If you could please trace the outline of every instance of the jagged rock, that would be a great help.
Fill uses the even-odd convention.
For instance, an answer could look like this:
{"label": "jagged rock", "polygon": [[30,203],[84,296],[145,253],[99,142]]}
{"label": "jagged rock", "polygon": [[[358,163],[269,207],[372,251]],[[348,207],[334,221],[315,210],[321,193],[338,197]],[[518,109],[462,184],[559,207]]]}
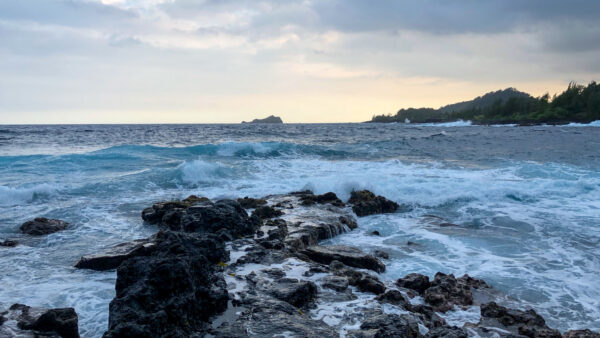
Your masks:
{"label": "jagged rock", "polygon": [[143,210],[141,216],[144,221],[150,224],[160,224],[164,216],[167,212],[181,212],[185,210],[191,204],[180,201],[168,201],[166,202],[162,202],[156,203],[151,207]]}
{"label": "jagged rock", "polygon": [[562,336],[559,331],[549,328],[546,324],[544,319],[533,310],[527,310],[525,311],[507,308],[499,305],[494,302],[481,305],[481,321],[475,325],[466,325],[469,327],[484,329],[495,328],[500,328],[512,334],[534,338],[540,337],[553,338],[561,338]]}
{"label": "jagged rock", "polygon": [[261,271],[267,274],[271,277],[277,279],[283,278],[286,275],[284,271],[280,269],[276,268],[271,268],[267,269],[264,269]]}
{"label": "jagged rock", "polygon": [[103,252],[96,254],[83,256],[75,265],[75,267],[80,269],[105,270],[115,269],[124,261],[129,258],[136,256],[149,255],[154,247],[154,242],[150,239],[143,239],[119,244]]}
{"label": "jagged rock", "polygon": [[268,206],[258,206],[252,213],[252,215],[264,220],[264,219],[268,219],[278,217],[284,214],[283,213],[283,212],[272,207]]}
{"label": "jagged rock", "polygon": [[374,214],[387,213],[392,213],[397,211],[399,207],[397,203],[389,200],[382,196],[378,196],[367,190],[363,190],[361,191],[352,191],[348,203],[353,205],[352,208],[356,215],[360,217]]}
{"label": "jagged rock", "polygon": [[0,336],[5,337],[54,337],[75,338],[79,338],[78,323],[78,316],[73,308],[66,308],[48,309],[36,308],[21,304],[13,304],[6,312],[2,313],[0,321]]}
{"label": "jagged rock", "polygon": [[268,203],[267,202],[266,200],[261,198],[257,199],[256,198],[252,198],[246,196],[246,197],[242,198],[238,198],[237,200],[243,208],[248,209],[254,209],[264,205]]}
{"label": "jagged rock", "polygon": [[387,252],[380,250],[374,250],[373,252],[374,256],[385,259],[389,259],[389,254]]}
{"label": "jagged rock", "polygon": [[339,261],[349,266],[360,268],[369,269],[377,272],[381,272],[385,271],[385,265],[377,258],[369,254],[363,252],[357,248],[342,245],[322,246],[310,246],[301,252],[314,261],[323,264],[329,264],[335,260]]}
{"label": "jagged rock", "polygon": [[342,292],[346,290],[348,287],[349,283],[348,278],[344,277],[336,276],[326,276],[323,280],[322,285],[325,289],[326,288],[332,289],[338,292]]}
{"label": "jagged rock", "polygon": [[422,337],[419,331],[418,324],[416,321],[409,316],[405,315],[387,314],[384,314],[368,318],[361,324],[360,328],[361,330],[350,331],[348,337],[354,338],[381,337],[402,337],[411,338]]}
{"label": "jagged rock", "polygon": [[49,234],[62,230],[66,229],[70,224],[62,220],[54,219],[49,219],[41,217],[23,223],[20,227],[20,232],[31,235],[38,236]]}
{"label": "jagged rock", "polygon": [[385,285],[375,277],[370,275],[364,274],[362,278],[357,281],[355,285],[360,291],[373,293],[377,295],[384,293],[386,289]]}
{"label": "jagged rock", "polygon": [[421,295],[426,289],[430,287],[429,277],[421,274],[415,273],[410,273],[404,277],[397,280],[396,284],[401,287],[417,291]]}
{"label": "jagged rock", "polygon": [[412,305],[412,303],[409,309],[413,313],[417,314],[420,319],[424,324],[426,326],[431,329],[432,328],[441,327],[446,325],[446,321],[435,312],[432,307],[427,305],[422,304]]}
{"label": "jagged rock", "polygon": [[440,326],[442,327],[431,328],[428,333],[423,337],[427,338],[467,338],[468,336],[464,329],[453,326]]}
{"label": "jagged rock", "polygon": [[410,301],[398,290],[391,290],[379,295],[375,299],[380,302],[385,303],[389,303],[394,305],[399,306],[405,309],[410,309],[411,305]]}
{"label": "jagged rock", "polygon": [[150,256],[138,256],[126,260],[117,268],[116,295],[110,304],[109,319],[109,330],[105,333],[104,337],[123,337],[188,336],[202,332],[208,328],[207,321],[209,317],[226,309],[228,298],[225,282],[221,273],[216,272],[215,263],[229,260],[228,254],[223,243],[214,234],[204,234],[164,231],[156,234],[155,247]]}
{"label": "jagged rock", "polygon": [[300,281],[296,279],[288,278],[281,278],[270,286],[270,293],[276,298],[297,307],[303,307],[314,300],[317,296],[317,287],[313,282],[307,281]]}
{"label": "jagged rock", "polygon": [[14,240],[4,240],[0,241],[0,246],[7,247],[14,247],[18,245],[18,242]]}
{"label": "jagged rock", "polygon": [[210,202],[204,202],[195,204],[186,209],[181,218],[180,223],[178,228],[170,228],[174,230],[182,230],[186,232],[205,232],[214,233],[225,232],[234,237],[253,235],[260,225],[260,220],[255,217],[248,217],[246,212],[237,201],[231,200],[220,200],[214,203]]}
{"label": "jagged rock", "polygon": [[335,193],[331,192],[326,193],[321,195],[315,195],[311,192],[305,194],[300,197],[301,203],[303,205],[312,205],[317,203],[321,204],[325,204],[327,203],[331,204],[335,206],[342,207],[346,205],[339,199]]}
{"label": "jagged rock", "polygon": [[600,338],[600,333],[595,332],[588,329],[584,329],[586,330],[573,330],[567,331],[563,333],[563,338]]}
{"label": "jagged rock", "polygon": [[438,272],[435,276],[429,287],[422,294],[426,303],[430,304],[436,311],[445,312],[453,308],[454,305],[463,306],[469,306],[473,304],[473,298],[471,288],[480,288],[489,287],[484,281],[465,275],[457,279],[452,274],[448,275]]}
{"label": "jagged rock", "polygon": [[336,337],[340,335],[336,330],[320,320],[314,320],[308,315],[286,302],[273,299],[261,299],[257,297],[248,297],[241,302],[241,314],[232,322],[226,322],[210,332],[213,336],[222,338],[227,337],[233,337],[237,338],[248,337],[251,332],[253,336],[260,337]]}

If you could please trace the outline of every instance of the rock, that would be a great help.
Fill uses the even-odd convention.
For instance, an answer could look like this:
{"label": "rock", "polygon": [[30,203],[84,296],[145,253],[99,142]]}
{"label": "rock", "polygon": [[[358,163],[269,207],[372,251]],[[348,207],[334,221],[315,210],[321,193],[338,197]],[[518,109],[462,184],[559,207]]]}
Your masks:
{"label": "rock", "polygon": [[264,199],[249,198],[247,196],[243,198],[238,198],[237,200],[243,208],[248,209],[254,209],[264,205],[268,202]]}
{"label": "rock", "polygon": [[567,331],[563,334],[562,338],[600,338],[600,333],[595,332],[588,329],[584,329],[586,330],[573,330]]}
{"label": "rock", "polygon": [[390,290],[382,294],[381,294],[375,298],[379,302],[392,304],[401,307],[405,309],[410,309],[411,305],[410,301],[398,290]]}
{"label": "rock", "polygon": [[317,203],[322,204],[331,204],[338,207],[342,207],[346,205],[339,199],[335,193],[331,192],[326,193],[321,195],[315,195],[310,192],[300,196],[301,204],[304,205],[312,205]]}
{"label": "rock", "polygon": [[322,285],[324,288],[328,288],[334,290],[338,292],[342,292],[346,290],[348,287],[349,283],[348,278],[344,277],[336,276],[328,276],[323,279]]}
{"label": "rock", "polygon": [[355,284],[358,289],[363,292],[368,292],[373,293],[377,295],[384,293],[386,289],[385,285],[375,277],[370,275],[364,274],[362,278]]}
{"label": "rock", "polygon": [[281,278],[274,283],[270,288],[271,294],[276,298],[284,301],[296,307],[303,307],[317,298],[317,287],[313,282],[307,281],[298,281],[297,279],[287,278]]}
{"label": "rock", "polygon": [[18,245],[18,242],[14,240],[4,240],[0,241],[0,246],[7,247],[14,247]]}
{"label": "rock", "polygon": [[457,279],[452,274],[448,275],[438,272],[431,283],[431,286],[422,293],[426,303],[430,304],[436,311],[445,312],[453,308],[454,305],[465,307],[473,304],[473,298],[471,288],[485,288],[489,287],[484,281],[465,275]]}
{"label": "rock", "polygon": [[73,308],[66,308],[48,309],[36,308],[21,304],[14,304],[2,316],[3,320],[0,320],[0,336],[5,337],[54,337],[75,338],[79,338],[78,323],[78,316]]}
{"label": "rock", "polygon": [[109,307],[109,329],[103,337],[144,337],[167,336],[171,337],[197,335],[208,329],[208,318],[227,309],[228,295],[222,273],[217,272],[216,263],[225,261],[229,259],[224,243],[214,234],[161,231],[155,236],[155,247],[150,255],[133,257],[124,261],[117,269],[116,294]]}
{"label": "rock", "polygon": [[361,191],[352,191],[348,203],[353,205],[352,208],[356,215],[360,217],[374,214],[387,213],[392,213],[397,211],[399,207],[397,203],[389,200],[382,196],[378,196],[367,190],[363,190]]}
{"label": "rock", "polygon": [[31,235],[38,236],[49,234],[62,230],[66,229],[69,225],[69,223],[56,219],[49,219],[41,217],[33,220],[28,221],[24,223],[20,226],[20,232]]}
{"label": "rock", "polygon": [[189,206],[190,206],[196,203],[205,202],[210,202],[210,199],[206,197],[199,197],[195,195],[191,195],[181,201],[185,204]]}
{"label": "rock", "polygon": [[250,122],[248,122],[242,121],[242,124],[250,123],[251,124],[282,124],[283,122],[281,118],[277,116],[271,115],[263,119],[255,119]]}
{"label": "rock", "polygon": [[136,256],[142,256],[150,254],[155,245],[151,239],[142,239],[119,244],[101,253],[83,256],[75,265],[76,268],[83,269],[89,269],[101,271],[106,270],[115,269],[124,261],[129,258]]}
{"label": "rock", "polygon": [[376,250],[373,252],[374,256],[385,259],[389,259],[389,254],[387,252],[380,250]]}
{"label": "rock", "polygon": [[369,254],[364,253],[360,250],[356,248],[342,245],[322,246],[315,245],[307,248],[301,252],[314,261],[323,264],[329,264],[335,260],[339,261],[349,266],[360,268],[369,269],[378,272],[385,272],[385,265],[377,258]]}
{"label": "rock", "polygon": [[248,217],[246,212],[237,201],[231,200],[220,200],[214,203],[206,202],[195,204],[186,209],[182,217],[178,228],[171,228],[174,230],[182,230],[186,232],[207,232],[212,233],[225,232],[234,238],[242,236],[253,235],[260,225],[260,220],[255,217]]}
{"label": "rock", "polygon": [[405,337],[410,338],[423,336],[419,333],[418,323],[408,315],[384,314],[368,318],[361,324],[360,329],[362,330],[350,331],[348,337],[356,338],[369,337]]}
{"label": "rock", "polygon": [[513,334],[530,337],[537,337],[558,338],[562,337],[559,331],[550,328],[546,325],[545,320],[534,311],[530,309],[525,311],[507,308],[499,305],[494,302],[481,305],[481,319],[479,323],[473,326],[480,328],[500,328]]}
{"label": "rock", "polygon": [[259,206],[253,211],[252,216],[255,216],[261,219],[267,219],[277,217],[283,215],[283,212],[272,207],[268,206]]}
{"label": "rock", "polygon": [[415,273],[410,273],[404,277],[397,280],[396,284],[401,287],[417,291],[421,295],[426,289],[430,287],[429,277],[421,274]]}
{"label": "rock", "polygon": [[166,213],[171,212],[181,212],[191,205],[185,202],[177,201],[168,201],[164,202],[155,203],[152,207],[144,209],[141,216],[144,221],[150,224],[161,224],[163,218]]}
{"label": "rock", "polygon": [[468,336],[464,329],[453,326],[440,326],[442,327],[431,328],[429,332],[423,337],[427,338],[467,338]]}
{"label": "rock", "polygon": [[412,305],[412,303],[409,309],[412,313],[418,314],[418,316],[424,324],[426,326],[431,329],[432,328],[441,327],[446,325],[446,321],[435,312],[432,307],[427,305],[422,304]]}
{"label": "rock", "polygon": [[374,231],[373,232],[372,230],[371,235],[377,236],[380,236],[380,232],[376,230]]}

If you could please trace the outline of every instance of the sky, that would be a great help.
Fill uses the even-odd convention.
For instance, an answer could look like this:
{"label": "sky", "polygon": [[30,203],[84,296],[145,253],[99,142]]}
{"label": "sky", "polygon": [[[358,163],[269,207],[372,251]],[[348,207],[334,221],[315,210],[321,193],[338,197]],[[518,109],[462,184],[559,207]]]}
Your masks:
{"label": "sky", "polygon": [[471,99],[490,91],[511,87],[536,95],[560,93],[571,80],[585,84],[600,77],[600,1],[566,0],[410,0],[267,0],[0,0],[0,124],[33,123],[234,123],[275,114],[287,122],[358,122],[368,120],[375,114],[392,113],[407,107],[435,107]]}

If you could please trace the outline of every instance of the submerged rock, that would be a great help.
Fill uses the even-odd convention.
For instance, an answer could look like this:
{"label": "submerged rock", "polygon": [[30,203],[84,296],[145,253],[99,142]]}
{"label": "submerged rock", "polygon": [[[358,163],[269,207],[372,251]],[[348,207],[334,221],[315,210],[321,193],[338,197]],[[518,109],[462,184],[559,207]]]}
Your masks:
{"label": "submerged rock", "polygon": [[119,244],[101,253],[83,256],[75,265],[75,267],[80,269],[105,270],[115,269],[124,261],[129,258],[136,256],[149,255],[154,247],[154,242],[150,239],[142,239]]}
{"label": "submerged rock", "polygon": [[222,241],[212,234],[191,234],[166,231],[156,234],[155,247],[150,256],[138,256],[126,260],[117,268],[116,295],[110,304],[109,321],[109,330],[105,333],[104,337],[128,337],[189,336],[207,330],[209,317],[226,309],[228,298],[225,282],[221,273],[216,272],[216,263],[228,260],[228,254]]}
{"label": "submerged rock", "polygon": [[20,227],[20,232],[31,235],[38,236],[49,234],[62,230],[66,229],[70,224],[62,220],[54,219],[49,219],[41,217],[23,223]]}
{"label": "submerged rock", "polygon": [[339,261],[349,266],[360,268],[369,269],[378,272],[385,272],[385,265],[377,258],[369,254],[364,253],[358,248],[340,245],[322,246],[316,245],[307,248],[301,252],[314,261],[324,264],[328,264],[335,260]]}
{"label": "submerged rock", "polygon": [[18,242],[14,240],[0,240],[0,246],[7,247],[14,247],[18,245]]}
{"label": "submerged rock", "polygon": [[348,200],[348,204],[352,204],[352,208],[356,215],[360,217],[375,214],[396,212],[400,206],[395,202],[389,200],[382,196],[378,196],[367,190],[363,190],[361,191],[352,191],[350,199]]}
{"label": "submerged rock", "polygon": [[348,278],[339,276],[328,276],[323,279],[322,285],[324,288],[328,288],[336,291],[339,292],[345,291],[348,287],[349,283]]}
{"label": "submerged rock", "polygon": [[297,307],[303,307],[314,300],[317,296],[317,287],[313,282],[307,281],[300,281],[296,279],[286,278],[281,278],[270,286],[270,293],[276,298]]}
{"label": "submerged rock", "polygon": [[54,337],[75,338],[79,338],[78,323],[78,316],[73,308],[66,308],[48,309],[36,308],[21,304],[13,304],[8,311],[0,313],[0,336],[5,337]]}

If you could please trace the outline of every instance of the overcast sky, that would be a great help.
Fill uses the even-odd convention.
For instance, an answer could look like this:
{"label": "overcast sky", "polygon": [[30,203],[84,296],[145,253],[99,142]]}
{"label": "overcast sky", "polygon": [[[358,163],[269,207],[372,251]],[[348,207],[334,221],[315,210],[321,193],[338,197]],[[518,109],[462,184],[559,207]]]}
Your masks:
{"label": "overcast sky", "polygon": [[583,83],[600,79],[600,1],[566,0],[420,0],[321,0],[275,1],[209,0],[0,0],[0,123],[129,123],[186,122],[201,123],[236,122],[273,114],[281,116],[285,122],[347,122],[368,120],[373,114],[390,113],[409,106],[438,106],[472,98],[492,90],[513,87],[537,95],[562,91],[571,80]]}

